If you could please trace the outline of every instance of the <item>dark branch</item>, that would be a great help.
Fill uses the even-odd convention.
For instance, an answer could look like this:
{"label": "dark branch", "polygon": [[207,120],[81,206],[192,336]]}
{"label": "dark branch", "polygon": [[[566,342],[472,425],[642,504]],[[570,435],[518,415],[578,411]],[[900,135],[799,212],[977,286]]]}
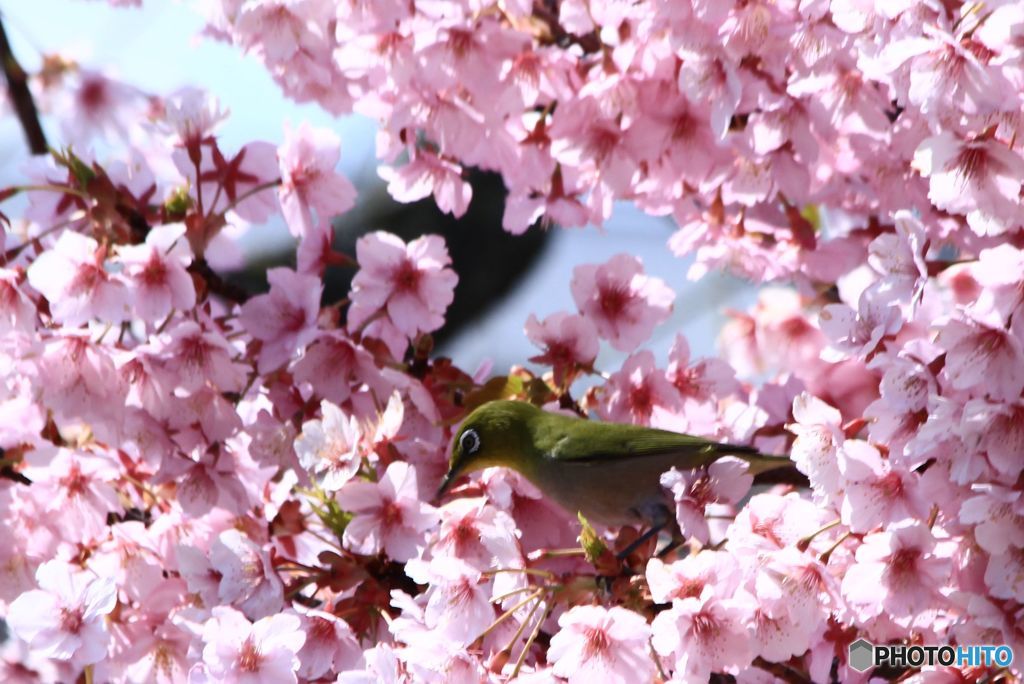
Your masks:
{"label": "dark branch", "polygon": [[789,684],[811,684],[812,680],[802,673],[782,663],[776,663],[770,662],[759,656],[753,661],[753,665],[771,674],[777,678]]}
{"label": "dark branch", "polygon": [[0,16],[0,61],[7,84],[8,93],[26,137],[32,155],[42,155],[48,153],[48,145],[40,122],[37,108],[28,85],[28,76],[17,61],[11,47]]}
{"label": "dark branch", "polygon": [[251,296],[248,291],[226,280],[219,274],[214,271],[204,259],[200,258],[193,262],[188,269],[191,273],[200,277],[205,283],[208,291],[238,304],[244,304]]}

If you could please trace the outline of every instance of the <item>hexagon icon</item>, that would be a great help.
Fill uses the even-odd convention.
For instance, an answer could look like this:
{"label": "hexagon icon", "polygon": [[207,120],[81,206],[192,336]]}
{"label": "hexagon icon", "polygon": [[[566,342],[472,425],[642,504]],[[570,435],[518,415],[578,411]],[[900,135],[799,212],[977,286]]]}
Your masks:
{"label": "hexagon icon", "polygon": [[873,652],[874,648],[872,644],[865,639],[861,638],[850,644],[848,654],[848,664],[856,671],[863,672],[869,670],[873,665]]}

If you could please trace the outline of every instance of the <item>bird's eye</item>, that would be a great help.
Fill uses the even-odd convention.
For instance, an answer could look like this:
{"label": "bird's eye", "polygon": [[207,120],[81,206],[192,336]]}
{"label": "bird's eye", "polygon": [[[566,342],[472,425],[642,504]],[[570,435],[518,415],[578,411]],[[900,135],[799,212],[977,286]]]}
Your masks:
{"label": "bird's eye", "polygon": [[472,429],[468,429],[460,436],[460,447],[463,453],[467,455],[473,454],[478,451],[481,445],[481,441],[477,432]]}

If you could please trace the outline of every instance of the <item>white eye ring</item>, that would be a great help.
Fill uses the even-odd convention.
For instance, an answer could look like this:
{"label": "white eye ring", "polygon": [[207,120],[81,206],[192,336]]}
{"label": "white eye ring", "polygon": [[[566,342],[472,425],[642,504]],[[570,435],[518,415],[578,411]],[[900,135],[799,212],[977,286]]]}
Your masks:
{"label": "white eye ring", "polygon": [[460,437],[460,447],[464,454],[471,455],[477,452],[481,445],[481,441],[477,432],[473,429],[467,429]]}

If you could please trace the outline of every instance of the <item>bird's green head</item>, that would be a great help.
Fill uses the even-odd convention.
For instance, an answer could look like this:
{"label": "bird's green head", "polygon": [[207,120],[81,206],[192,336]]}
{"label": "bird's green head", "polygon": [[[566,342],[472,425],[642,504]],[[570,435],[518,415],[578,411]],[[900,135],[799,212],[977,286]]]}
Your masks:
{"label": "bird's green head", "polygon": [[472,411],[464,421],[454,439],[448,471],[438,491],[438,498],[462,475],[490,466],[502,466],[523,471],[534,452],[532,430],[535,424],[545,413],[530,403],[507,400],[490,401]]}

